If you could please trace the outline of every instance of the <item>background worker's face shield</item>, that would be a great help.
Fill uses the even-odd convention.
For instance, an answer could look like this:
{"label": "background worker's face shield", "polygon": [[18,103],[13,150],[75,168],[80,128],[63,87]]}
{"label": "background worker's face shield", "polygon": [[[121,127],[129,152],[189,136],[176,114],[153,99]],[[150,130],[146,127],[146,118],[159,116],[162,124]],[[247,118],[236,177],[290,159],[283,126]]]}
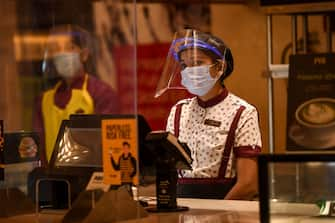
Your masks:
{"label": "background worker's face shield", "polygon": [[183,31],[175,33],[175,35],[169,50],[162,74],[157,86],[155,97],[158,97],[164,93],[167,89],[187,89],[182,84],[181,71],[188,67],[205,66],[210,66],[211,75],[215,76],[218,72],[214,70],[221,71],[221,75],[224,67],[225,53],[226,48],[221,41],[217,42],[215,38],[208,34],[191,29],[187,29]]}
{"label": "background worker's face shield", "polygon": [[92,50],[90,49],[91,41],[88,32],[78,27],[70,25],[66,25],[62,26],[57,26],[51,30],[47,39],[42,66],[42,70],[44,79],[50,81],[57,79],[61,77],[66,78],[71,78],[77,74],[81,68],[82,70],[85,64],[89,61],[90,55]]}

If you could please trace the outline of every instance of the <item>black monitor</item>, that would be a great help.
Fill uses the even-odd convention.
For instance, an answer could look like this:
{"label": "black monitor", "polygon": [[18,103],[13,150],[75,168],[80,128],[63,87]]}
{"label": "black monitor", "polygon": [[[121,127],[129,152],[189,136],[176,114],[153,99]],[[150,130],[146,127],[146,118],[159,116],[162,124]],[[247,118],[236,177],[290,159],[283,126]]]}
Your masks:
{"label": "black monitor", "polygon": [[100,127],[99,120],[93,117],[83,122],[76,120],[63,120],[57,138],[52,155],[50,165],[53,169],[56,168],[61,168],[65,167],[78,169],[81,168],[88,168],[93,170],[97,170],[101,169],[102,165],[101,152],[101,131]]}
{"label": "black monitor", "polygon": [[65,175],[79,175],[90,176],[95,171],[102,171],[101,146],[101,131],[99,121],[97,118],[92,116],[86,120],[86,122],[74,120],[63,120],[60,127],[49,164],[49,168],[53,173]]}
{"label": "black monitor", "polygon": [[85,172],[90,174],[95,171],[102,171],[103,164],[102,161],[102,148],[101,121],[104,119],[124,118],[135,117],[138,121],[138,126],[139,158],[140,156],[139,166],[141,174],[148,175],[148,169],[152,169],[154,167],[153,160],[149,151],[146,147],[145,140],[145,136],[152,130],[142,115],[124,114],[103,114],[99,115],[97,114],[91,115],[82,114],[78,115],[71,115],[69,120],[63,120],[60,128],[54,148],[50,163],[50,167],[54,170],[66,169],[66,173],[72,171],[81,173]]}

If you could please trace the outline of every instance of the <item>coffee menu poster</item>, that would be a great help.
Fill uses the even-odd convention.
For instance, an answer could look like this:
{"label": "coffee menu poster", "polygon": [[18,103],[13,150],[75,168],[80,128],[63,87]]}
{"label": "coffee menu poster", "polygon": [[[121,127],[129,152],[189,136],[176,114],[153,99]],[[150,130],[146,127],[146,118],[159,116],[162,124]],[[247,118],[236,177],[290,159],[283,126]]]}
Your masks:
{"label": "coffee menu poster", "polygon": [[102,120],[102,137],[103,157],[103,161],[104,183],[110,185],[138,185],[139,178],[138,161],[138,151],[137,122],[136,118],[116,118],[110,119]]}
{"label": "coffee menu poster", "polygon": [[316,54],[294,55],[290,56],[288,87],[287,128],[287,152],[326,151],[335,150],[335,65],[335,54],[330,53],[328,54]]}

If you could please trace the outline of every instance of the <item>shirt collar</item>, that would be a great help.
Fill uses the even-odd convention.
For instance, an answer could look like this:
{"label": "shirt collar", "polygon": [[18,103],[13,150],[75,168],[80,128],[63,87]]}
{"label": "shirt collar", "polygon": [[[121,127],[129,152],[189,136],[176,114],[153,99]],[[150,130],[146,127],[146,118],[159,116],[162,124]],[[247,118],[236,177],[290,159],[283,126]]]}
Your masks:
{"label": "shirt collar", "polygon": [[86,73],[82,72],[81,73],[74,77],[69,87],[63,79],[59,88],[59,89],[63,89],[64,90],[68,88],[70,89],[77,88],[81,88],[83,84],[85,76],[85,74]]}
{"label": "shirt collar", "polygon": [[207,107],[211,107],[219,103],[224,100],[227,96],[228,94],[228,90],[224,87],[221,93],[218,95],[206,101],[201,100],[198,96],[197,99],[197,101],[200,107],[207,108]]}

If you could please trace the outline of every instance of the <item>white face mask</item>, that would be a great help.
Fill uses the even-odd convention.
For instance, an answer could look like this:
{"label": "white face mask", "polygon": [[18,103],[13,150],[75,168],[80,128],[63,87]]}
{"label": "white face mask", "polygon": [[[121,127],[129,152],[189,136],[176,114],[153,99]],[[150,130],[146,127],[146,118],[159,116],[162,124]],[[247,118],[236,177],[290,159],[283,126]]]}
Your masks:
{"label": "white face mask", "polygon": [[80,62],[80,57],[79,53],[61,53],[54,56],[53,59],[54,64],[58,73],[58,74],[64,78],[71,78],[75,76],[77,72],[81,69],[82,65],[81,60]]}
{"label": "white face mask", "polygon": [[196,95],[201,96],[205,95],[215,84],[218,79],[219,79],[220,75],[217,75],[214,79],[210,74],[210,67],[213,65],[204,65],[206,66],[201,66],[187,67],[183,70],[181,71],[182,81],[182,85],[187,88],[187,90],[191,93]]}

